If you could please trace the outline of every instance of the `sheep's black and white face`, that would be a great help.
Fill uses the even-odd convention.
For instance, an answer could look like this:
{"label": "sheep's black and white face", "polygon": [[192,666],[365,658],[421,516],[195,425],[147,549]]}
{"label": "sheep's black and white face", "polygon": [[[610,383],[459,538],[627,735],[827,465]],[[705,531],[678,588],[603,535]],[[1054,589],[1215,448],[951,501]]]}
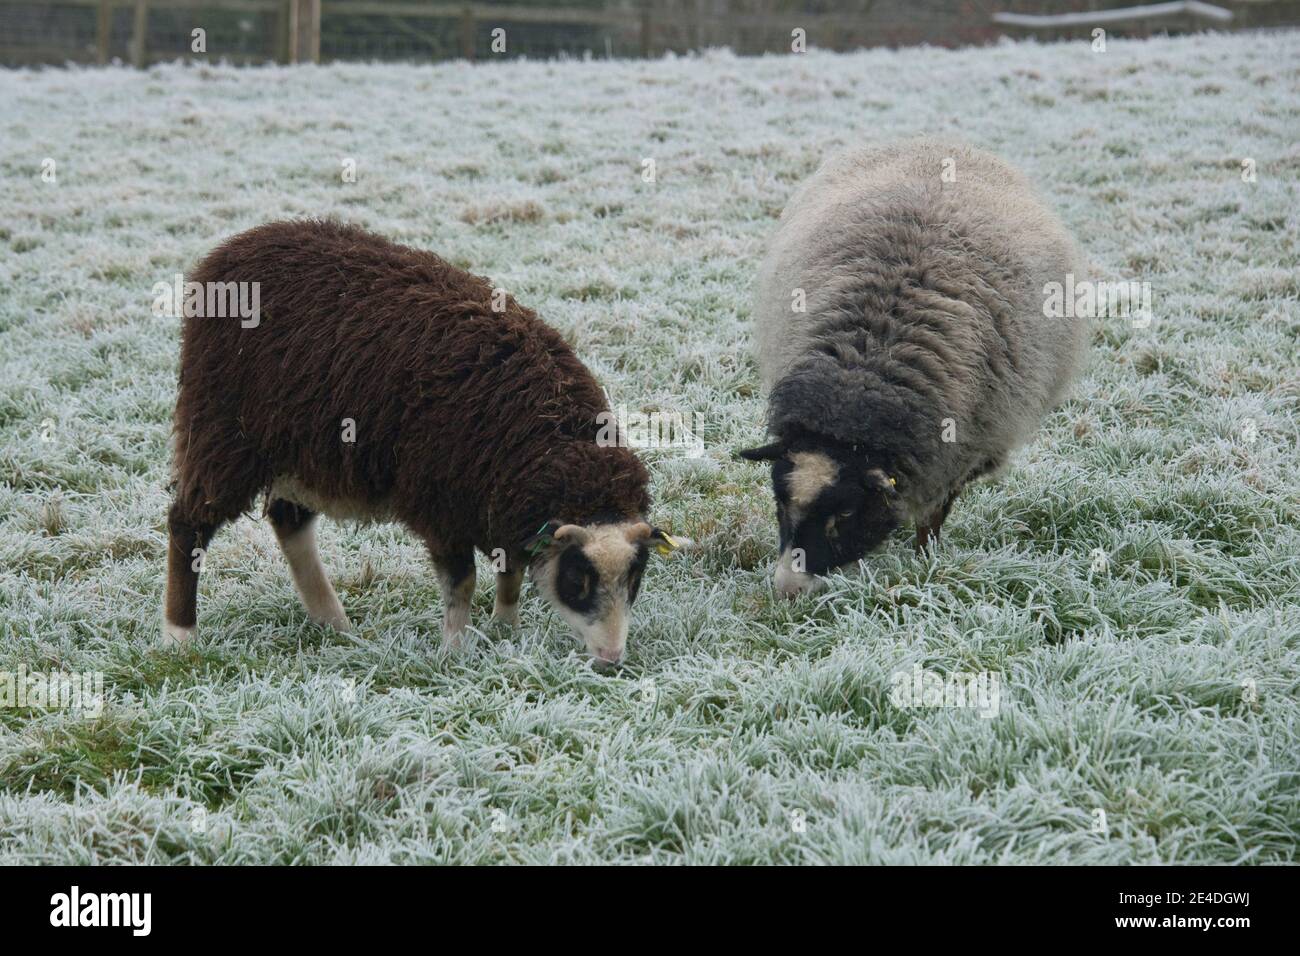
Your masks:
{"label": "sheep's black and white face", "polygon": [[541,594],[556,608],[596,660],[609,664],[618,664],[625,654],[631,606],[636,599],[651,549],[663,534],[642,521],[581,526],[552,522],[544,533],[544,549],[532,565],[532,576]]}
{"label": "sheep's black and white face", "polygon": [[885,473],[835,451],[816,449],[788,450],[776,445],[740,453],[749,460],[770,460],[778,521],[780,554],[773,578],[778,591],[789,598],[816,588],[816,576],[853,563],[878,547],[903,520],[903,510],[898,493]]}

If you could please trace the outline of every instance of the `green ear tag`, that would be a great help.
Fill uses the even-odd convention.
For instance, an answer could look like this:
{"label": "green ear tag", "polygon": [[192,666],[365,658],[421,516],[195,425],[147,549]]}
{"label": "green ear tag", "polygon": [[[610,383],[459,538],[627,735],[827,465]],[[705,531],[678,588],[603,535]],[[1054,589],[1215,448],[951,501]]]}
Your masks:
{"label": "green ear tag", "polygon": [[537,540],[526,550],[530,557],[535,557],[538,552],[543,548],[548,546],[553,542],[553,538],[548,535],[543,537],[543,533],[548,528],[549,522],[542,525],[535,534]]}

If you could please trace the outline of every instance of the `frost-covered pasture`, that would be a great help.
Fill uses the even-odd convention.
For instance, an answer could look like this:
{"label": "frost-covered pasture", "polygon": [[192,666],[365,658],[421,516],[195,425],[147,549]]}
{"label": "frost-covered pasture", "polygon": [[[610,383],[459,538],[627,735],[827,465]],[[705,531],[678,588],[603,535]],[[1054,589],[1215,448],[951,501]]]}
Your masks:
{"label": "frost-covered pasture", "polygon": [[[1300,641],[1297,198],[1300,194],[1300,33],[1110,42],[1104,54],[1083,43],[738,59],[726,53],[659,61],[240,69],[213,66],[0,72],[0,672],[102,674],[103,708],[0,707],[0,862],[1277,862],[1297,859]],[[636,609],[628,664],[614,676],[593,672],[561,622],[526,591],[520,632],[490,625],[490,575],[480,568],[474,649],[449,655],[439,648],[440,597],[420,545],[397,528],[321,524],[323,556],[358,631],[344,636],[307,623],[267,523],[250,517],[215,538],[200,585],[200,642],[182,653],[159,647],[170,407],[174,397],[178,320],[151,313],[154,283],[171,281],[220,238],[273,217],[345,217],[490,276],[563,331],[622,406],[698,416],[706,454],[650,451],[659,523],[699,541],[698,552],[652,566]],[[730,455],[760,440],[762,407],[748,335],[749,295],[763,240],[790,191],[834,148],[924,132],[960,135],[1021,165],[1041,186],[1106,277],[1150,281],[1153,321],[1103,320],[1085,379],[998,483],[971,489],[956,506],[937,555],[916,557],[904,535],[819,595],[786,604],[769,587],[776,529],[765,472]],[[996,677],[997,710],[899,705],[895,674]]]}

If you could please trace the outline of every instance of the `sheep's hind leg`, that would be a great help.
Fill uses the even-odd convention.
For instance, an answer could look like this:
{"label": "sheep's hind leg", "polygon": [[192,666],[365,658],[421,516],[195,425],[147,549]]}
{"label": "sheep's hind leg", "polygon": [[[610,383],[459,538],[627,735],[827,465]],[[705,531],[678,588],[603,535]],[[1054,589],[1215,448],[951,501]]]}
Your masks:
{"label": "sheep's hind leg", "polygon": [[429,551],[437,573],[444,605],[443,622],[443,633],[444,643],[450,646],[459,646],[461,636],[469,624],[471,603],[475,585],[474,548],[453,549],[435,548],[430,544]]}
{"label": "sheep's hind leg", "polygon": [[291,576],[309,617],[313,621],[346,633],[352,627],[320,560],[315,533],[316,513],[283,499],[275,499],[267,506],[267,514],[289,566]]}
{"label": "sheep's hind leg", "polygon": [[180,645],[190,642],[197,633],[197,598],[199,571],[207,548],[218,527],[217,523],[208,523],[192,519],[177,501],[171,507],[168,517],[169,542],[168,546],[167,577],[162,640],[166,645]]}
{"label": "sheep's hind leg", "polygon": [[524,573],[522,567],[497,573],[496,578],[496,593],[493,613],[494,617],[512,627],[519,626],[518,605]]}

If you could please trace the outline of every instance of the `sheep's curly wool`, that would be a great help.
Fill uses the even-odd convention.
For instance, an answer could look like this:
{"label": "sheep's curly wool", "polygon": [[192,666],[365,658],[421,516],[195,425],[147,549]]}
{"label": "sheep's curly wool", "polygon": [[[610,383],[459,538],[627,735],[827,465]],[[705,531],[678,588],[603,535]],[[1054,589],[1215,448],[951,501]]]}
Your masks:
{"label": "sheep's curly wool", "polygon": [[[990,154],[961,144],[923,139],[843,154],[827,162],[789,201],[770,246],[760,279],[756,311],[760,366],[769,394],[768,427],[779,439],[814,436],[854,447],[870,463],[899,476],[898,486],[913,515],[929,514],[970,476],[1001,464],[1011,449],[1027,439],[1079,370],[1088,330],[1084,319],[1048,318],[1043,315],[1044,284],[1087,273],[1073,241],[1021,174]],[[806,312],[791,308],[800,293],[806,297]]]}
{"label": "sheep's curly wool", "polygon": [[[643,516],[649,508],[648,473],[627,448],[597,446],[598,416],[609,409],[599,384],[557,332],[507,295],[494,312],[492,285],[428,252],[407,248],[356,227],[331,221],[284,221],[264,225],[231,238],[208,255],[188,278],[198,283],[259,282],[260,322],[245,329],[237,318],[194,317],[184,320],[179,395],[174,419],[176,502],[173,513],[186,524],[215,525],[234,518],[282,476],[293,476],[322,498],[354,503],[357,511],[398,519],[442,552],[472,546],[519,554],[526,539],[550,518],[576,523]],[[354,423],[355,441],[344,441],[345,419]]]}

